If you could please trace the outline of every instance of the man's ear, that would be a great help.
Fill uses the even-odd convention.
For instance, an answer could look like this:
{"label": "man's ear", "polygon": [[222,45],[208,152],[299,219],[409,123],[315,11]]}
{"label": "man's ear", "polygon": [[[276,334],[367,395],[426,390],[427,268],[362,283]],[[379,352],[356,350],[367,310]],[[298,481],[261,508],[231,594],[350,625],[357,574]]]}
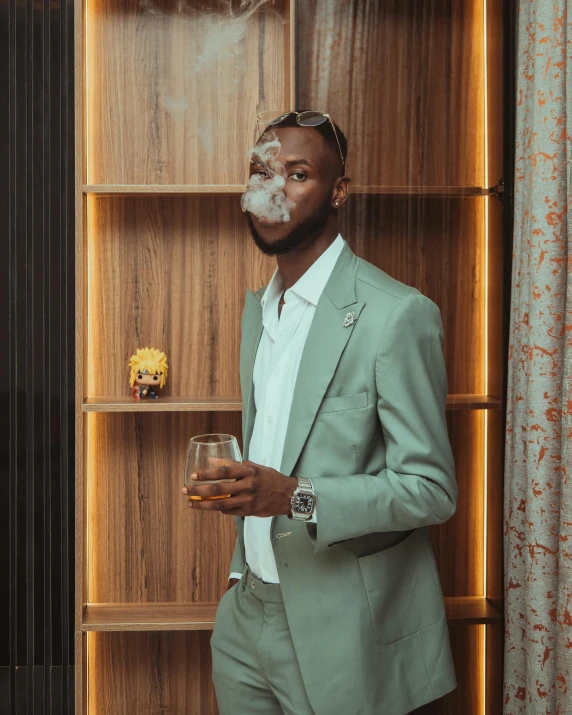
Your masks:
{"label": "man's ear", "polygon": [[332,206],[335,208],[339,208],[344,204],[348,197],[351,180],[349,176],[342,176],[337,179],[334,188],[332,196]]}

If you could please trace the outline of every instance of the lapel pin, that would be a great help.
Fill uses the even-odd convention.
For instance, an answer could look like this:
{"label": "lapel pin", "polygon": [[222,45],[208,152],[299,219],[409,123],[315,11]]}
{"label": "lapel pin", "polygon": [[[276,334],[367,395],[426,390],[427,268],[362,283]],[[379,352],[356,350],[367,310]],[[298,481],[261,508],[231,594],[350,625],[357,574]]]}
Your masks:
{"label": "lapel pin", "polygon": [[290,532],[286,532],[282,533],[276,535],[276,539],[282,538],[288,536],[292,534],[291,530]]}
{"label": "lapel pin", "polygon": [[348,312],[345,318],[343,323],[343,327],[349,327],[355,324],[357,320],[357,318],[354,311],[351,312]]}

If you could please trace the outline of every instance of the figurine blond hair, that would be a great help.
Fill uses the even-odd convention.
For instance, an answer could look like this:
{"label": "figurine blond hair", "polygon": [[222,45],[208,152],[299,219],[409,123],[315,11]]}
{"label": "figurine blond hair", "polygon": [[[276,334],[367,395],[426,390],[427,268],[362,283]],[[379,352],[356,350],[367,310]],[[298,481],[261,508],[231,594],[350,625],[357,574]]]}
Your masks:
{"label": "figurine blond hair", "polygon": [[136,354],[131,356],[129,364],[131,369],[130,378],[130,383],[134,399],[140,399],[146,396],[157,400],[156,388],[163,388],[166,382],[168,367],[165,353],[154,348],[149,348],[137,349]]}

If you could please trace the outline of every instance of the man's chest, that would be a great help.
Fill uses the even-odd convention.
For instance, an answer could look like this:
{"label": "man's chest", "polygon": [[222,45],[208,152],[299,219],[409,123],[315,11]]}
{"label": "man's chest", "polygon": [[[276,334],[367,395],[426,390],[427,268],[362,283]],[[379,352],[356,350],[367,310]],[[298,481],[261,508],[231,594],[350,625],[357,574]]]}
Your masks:
{"label": "man's chest", "polygon": [[311,306],[307,306],[304,310],[297,313],[287,309],[282,312],[279,320],[272,330],[264,328],[261,337],[256,354],[253,371],[254,393],[257,409],[267,401],[284,400],[286,396],[292,396],[302,355],[311,325],[312,315]]}

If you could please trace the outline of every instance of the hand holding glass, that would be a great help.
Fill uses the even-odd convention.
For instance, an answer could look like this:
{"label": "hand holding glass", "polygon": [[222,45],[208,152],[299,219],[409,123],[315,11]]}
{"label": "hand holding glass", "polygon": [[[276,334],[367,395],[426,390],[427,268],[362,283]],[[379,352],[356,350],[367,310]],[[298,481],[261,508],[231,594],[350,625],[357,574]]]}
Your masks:
{"label": "hand holding glass", "polygon": [[[215,467],[242,463],[242,458],[238,442],[234,436],[226,434],[206,434],[196,436],[191,438],[188,445],[185,464],[185,475],[184,482],[185,486],[190,486],[223,482],[233,482],[237,479],[205,480],[192,480],[190,474]],[[203,497],[199,496],[188,496],[192,500],[204,500],[226,498],[231,496],[229,493],[224,495]]]}

